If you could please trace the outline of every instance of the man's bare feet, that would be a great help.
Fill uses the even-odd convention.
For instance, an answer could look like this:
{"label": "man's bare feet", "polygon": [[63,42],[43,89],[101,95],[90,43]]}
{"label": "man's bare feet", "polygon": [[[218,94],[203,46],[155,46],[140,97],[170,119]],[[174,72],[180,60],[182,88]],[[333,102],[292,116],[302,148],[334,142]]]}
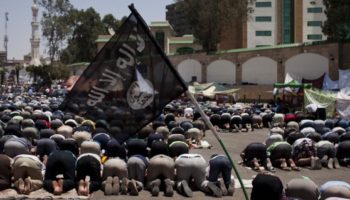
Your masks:
{"label": "man's bare feet", "polygon": [[85,190],[86,194],[84,195],[88,196],[90,193],[90,176],[86,176],[85,180],[84,184],[85,182]]}
{"label": "man's bare feet", "polygon": [[29,195],[29,194],[31,191],[31,179],[32,178],[28,177],[24,180],[24,194]]}
{"label": "man's bare feet", "polygon": [[59,189],[61,194],[63,193],[63,179],[60,179],[56,182],[58,182]]}
{"label": "man's bare feet", "polygon": [[282,161],[281,164],[281,169],[286,171],[290,171],[292,169],[290,168],[289,168],[285,159],[280,160]]}
{"label": "man's bare feet", "polygon": [[58,181],[52,181],[52,183],[54,191],[54,195],[58,195],[62,194],[62,189],[59,184]]}
{"label": "man's bare feet", "polygon": [[79,182],[78,191],[78,195],[84,196],[85,195],[84,180],[80,180]]}
{"label": "man's bare feet", "polygon": [[19,194],[24,194],[25,192],[25,184],[23,179],[21,178],[19,179],[18,180],[18,188],[19,192],[18,190]]}
{"label": "man's bare feet", "polygon": [[253,160],[254,170],[256,171],[260,171],[260,166],[257,159],[255,157]]}
{"label": "man's bare feet", "polygon": [[48,160],[48,156],[46,155],[44,155],[43,158],[43,164],[46,166]]}

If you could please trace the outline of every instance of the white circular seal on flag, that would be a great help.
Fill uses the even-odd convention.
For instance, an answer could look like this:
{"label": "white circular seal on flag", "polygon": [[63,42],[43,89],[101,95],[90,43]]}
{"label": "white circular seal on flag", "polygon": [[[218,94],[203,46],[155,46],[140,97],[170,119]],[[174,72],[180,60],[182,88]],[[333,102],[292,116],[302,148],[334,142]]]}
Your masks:
{"label": "white circular seal on flag", "polygon": [[154,91],[153,86],[151,82],[145,79],[141,82],[137,81],[132,82],[127,92],[127,101],[130,107],[135,110],[143,109],[145,108],[153,102],[154,98]]}

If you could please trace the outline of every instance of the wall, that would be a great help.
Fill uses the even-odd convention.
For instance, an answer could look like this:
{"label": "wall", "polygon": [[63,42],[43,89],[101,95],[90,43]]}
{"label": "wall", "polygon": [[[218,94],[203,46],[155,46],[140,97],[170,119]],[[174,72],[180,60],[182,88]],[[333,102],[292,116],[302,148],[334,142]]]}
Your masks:
{"label": "wall", "polygon": [[[200,53],[185,55],[178,55],[169,57],[173,64],[179,71],[182,76],[190,82],[191,76],[195,75],[201,78],[203,82],[214,80],[226,80],[226,75],[221,75],[228,70],[219,73],[215,68],[211,68],[215,62],[224,60],[233,64],[231,68],[235,70],[235,83],[239,88],[243,82],[257,82],[260,84],[273,84],[273,82],[283,82],[285,77],[286,72],[296,73],[302,77],[310,79],[319,78],[325,72],[329,72],[331,78],[334,80],[338,79],[339,47],[338,43],[326,43],[324,44],[306,46],[301,44],[294,44],[289,47],[279,46],[268,48],[259,48],[251,50],[244,49],[235,51],[211,55]],[[344,69],[350,68],[350,56],[345,56],[344,59]],[[344,44],[344,55],[350,50],[350,44]]]}
{"label": "wall", "polygon": [[304,14],[304,9],[302,8],[306,7],[303,5],[305,1],[303,0],[294,0],[294,42],[297,43],[302,43],[303,41],[303,34],[304,28],[303,29],[304,20],[303,22]]}
{"label": "wall", "polygon": [[220,41],[218,45],[218,49],[221,50],[235,49],[242,48],[246,48],[246,37],[247,31],[246,22],[240,18],[236,18],[231,21],[227,23],[222,27],[222,31]]}
{"label": "wall", "polygon": [[349,68],[350,64],[350,58],[349,54],[350,50],[350,45],[344,45],[343,54],[344,55],[343,58],[344,66],[338,66],[341,68],[345,68],[345,69]]}
{"label": "wall", "polygon": [[209,64],[207,68],[207,82],[215,82],[231,84],[235,84],[236,82],[236,66],[232,62],[225,60],[218,60]]}
{"label": "wall", "polygon": [[285,74],[289,73],[296,76],[297,77],[301,77],[307,79],[316,79],[320,77],[325,73],[329,73],[329,62],[328,58],[319,55],[314,53],[302,53],[288,59],[286,62],[285,67]]}
{"label": "wall", "polygon": [[267,84],[272,84],[276,82],[277,82],[277,62],[268,57],[264,57],[258,56],[260,57],[255,57],[248,60],[243,64],[242,69],[242,82],[251,83],[262,85]]}
{"label": "wall", "polygon": [[153,34],[154,37],[155,35],[155,33],[158,32],[163,32],[164,34],[164,49],[165,53],[169,53],[170,52],[169,45],[169,38],[171,38],[172,34],[173,36],[172,30],[169,25],[169,27],[158,27],[150,25],[152,34]]}
{"label": "wall", "polygon": [[244,102],[244,99],[248,101],[251,100],[259,100],[259,96],[261,100],[268,100],[273,99],[273,95],[272,90],[273,92],[273,86],[271,85],[242,85],[237,88],[240,88],[237,95],[238,95],[238,101]]}
{"label": "wall", "polygon": [[201,63],[195,60],[191,59],[185,59],[187,60],[183,60],[177,67],[179,73],[185,82],[191,82],[193,76],[197,77],[197,82],[202,82],[202,67]]}

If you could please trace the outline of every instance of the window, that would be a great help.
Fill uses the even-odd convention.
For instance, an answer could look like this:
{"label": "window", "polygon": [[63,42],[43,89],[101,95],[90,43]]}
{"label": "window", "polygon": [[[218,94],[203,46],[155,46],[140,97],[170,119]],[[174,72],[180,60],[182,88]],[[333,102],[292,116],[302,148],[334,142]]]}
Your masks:
{"label": "window", "polygon": [[307,24],[307,26],[322,26],[322,21],[308,21]]}
{"label": "window", "polygon": [[309,34],[308,36],[307,34],[307,39],[312,40],[322,40],[322,35],[320,34]]}
{"label": "window", "polygon": [[272,31],[256,31],[256,36],[271,36],[272,35]]}
{"label": "window", "polygon": [[272,7],[272,3],[270,2],[256,2],[256,7]]}
{"label": "window", "polygon": [[282,4],[283,10],[284,11],[282,15],[282,34],[283,40],[282,40],[284,44],[289,44],[294,42],[294,1],[292,0],[284,0]]}
{"label": "window", "polygon": [[270,16],[256,16],[256,22],[271,22],[272,21],[272,17]]}
{"label": "window", "polygon": [[158,43],[161,47],[163,49],[165,49],[165,45],[164,38],[165,37],[164,32],[156,32],[155,35],[155,37]]}
{"label": "window", "polygon": [[310,13],[322,13],[323,12],[323,8],[321,7],[314,7],[310,8],[307,8],[307,12]]}

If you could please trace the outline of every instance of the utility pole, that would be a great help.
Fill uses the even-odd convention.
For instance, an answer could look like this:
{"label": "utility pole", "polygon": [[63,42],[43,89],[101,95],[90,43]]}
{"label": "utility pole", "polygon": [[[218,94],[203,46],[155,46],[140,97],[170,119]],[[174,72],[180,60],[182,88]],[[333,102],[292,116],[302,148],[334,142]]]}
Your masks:
{"label": "utility pole", "polygon": [[8,46],[8,38],[7,31],[9,18],[8,17],[9,13],[7,12],[5,12],[5,29],[4,44],[4,48],[6,52],[6,59],[7,61]]}

